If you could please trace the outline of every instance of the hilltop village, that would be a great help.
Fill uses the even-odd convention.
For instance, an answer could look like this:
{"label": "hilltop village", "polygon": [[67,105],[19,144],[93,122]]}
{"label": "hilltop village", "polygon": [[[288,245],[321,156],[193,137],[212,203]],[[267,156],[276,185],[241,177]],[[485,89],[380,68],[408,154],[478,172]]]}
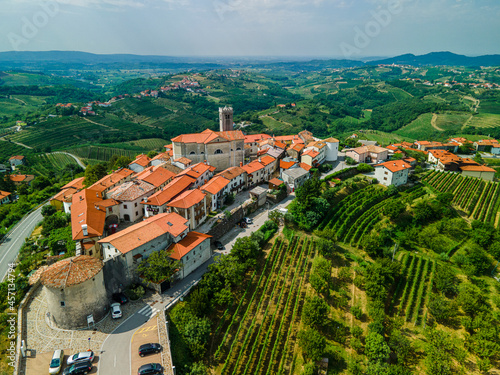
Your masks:
{"label": "hilltop village", "polygon": [[[85,177],[78,178],[65,185],[49,202],[53,207],[71,215],[72,238],[76,245],[76,257],[62,260],[40,270],[40,279],[51,297],[49,307],[52,322],[63,329],[85,326],[90,311],[96,320],[105,315],[108,307],[108,297],[133,283],[142,282],[151,287],[136,270],[139,264],[157,251],[167,249],[171,258],[183,265],[170,280],[165,281],[160,289],[186,277],[212,256],[213,243],[218,239],[208,233],[207,221],[219,213],[218,222],[226,220],[228,215],[220,214],[237,193],[248,190],[253,200],[261,207],[271,193],[291,194],[315,173],[327,173],[339,155],[339,140],[334,138],[318,139],[309,131],[283,136],[263,134],[246,135],[240,130],[234,130],[233,111],[230,107],[219,108],[220,131],[207,130],[194,134],[182,134],[172,139],[172,143],[165,146],[165,151],[151,158],[143,154],[139,155],[127,167],[116,170],[89,186],[85,187]],[[381,148],[376,142],[362,141],[353,133],[350,144],[354,147],[343,148],[343,155],[350,164],[366,163],[372,165],[374,181],[386,186],[406,185],[417,164],[416,152],[437,170],[458,172],[465,176],[478,177],[491,182],[496,171],[469,158],[457,156],[463,147],[500,155],[500,144],[494,140],[471,142],[464,138],[452,138],[447,143],[424,141],[396,143]],[[11,174],[10,178],[14,184],[21,184],[34,177]],[[25,157],[18,155],[10,158],[11,169],[22,164]],[[10,203],[9,192],[1,192],[1,203]],[[68,274],[79,282],[68,283]],[[76,285],[82,290],[74,292]]]}

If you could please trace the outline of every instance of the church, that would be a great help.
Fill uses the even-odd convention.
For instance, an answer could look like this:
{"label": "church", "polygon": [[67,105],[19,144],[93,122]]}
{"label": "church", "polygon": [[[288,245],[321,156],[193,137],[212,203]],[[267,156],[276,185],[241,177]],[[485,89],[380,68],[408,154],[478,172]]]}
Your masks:
{"label": "church", "polygon": [[190,134],[182,134],[172,139],[174,161],[180,158],[186,158],[190,160],[195,164],[206,160],[210,165],[216,167],[216,171],[221,171],[231,167],[238,166],[244,161],[245,154],[244,147],[244,134],[240,131],[233,130],[233,109],[230,107],[219,108],[220,131],[216,132],[208,129],[200,133]]}

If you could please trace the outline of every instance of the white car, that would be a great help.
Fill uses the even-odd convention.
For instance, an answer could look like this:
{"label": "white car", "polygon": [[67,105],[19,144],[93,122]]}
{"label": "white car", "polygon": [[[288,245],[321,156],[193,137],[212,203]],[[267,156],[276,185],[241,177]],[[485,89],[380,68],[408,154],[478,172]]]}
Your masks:
{"label": "white car", "polygon": [[64,357],[64,351],[62,350],[55,350],[51,361],[49,367],[49,374],[53,375],[55,374],[59,374],[59,373],[61,369]]}
{"label": "white car", "polygon": [[69,357],[67,361],[67,365],[71,365],[71,364],[84,362],[86,361],[93,362],[94,358],[94,352],[89,350],[90,351],[76,353],[72,356]]}
{"label": "white car", "polygon": [[253,222],[253,220],[252,219],[248,217],[244,217],[243,220],[246,224],[252,224]]}
{"label": "white car", "polygon": [[112,314],[112,318],[115,319],[120,318],[122,317],[121,304],[119,303],[113,303],[112,305],[111,303]]}

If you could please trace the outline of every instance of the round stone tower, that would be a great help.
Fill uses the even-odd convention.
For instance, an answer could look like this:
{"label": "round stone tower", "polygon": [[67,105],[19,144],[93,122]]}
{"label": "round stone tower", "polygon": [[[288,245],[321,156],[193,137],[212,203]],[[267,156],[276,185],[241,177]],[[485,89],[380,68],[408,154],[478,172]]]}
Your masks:
{"label": "round stone tower", "polygon": [[41,280],[48,303],[48,310],[50,318],[57,327],[65,329],[74,329],[88,326],[87,317],[92,314],[95,323],[104,317],[108,309],[108,300],[104,282],[102,261],[94,257],[81,255],[61,260],[49,267],[41,274]]}

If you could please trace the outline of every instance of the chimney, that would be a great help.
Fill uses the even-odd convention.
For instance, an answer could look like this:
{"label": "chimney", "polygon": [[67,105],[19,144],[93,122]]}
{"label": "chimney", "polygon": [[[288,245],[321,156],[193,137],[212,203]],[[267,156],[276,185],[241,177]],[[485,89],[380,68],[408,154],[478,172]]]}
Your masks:
{"label": "chimney", "polygon": [[244,166],[243,165],[243,162],[240,162],[240,167]]}
{"label": "chimney", "polygon": [[81,225],[83,233],[84,236],[88,236],[88,229],[87,224],[83,224]]}

